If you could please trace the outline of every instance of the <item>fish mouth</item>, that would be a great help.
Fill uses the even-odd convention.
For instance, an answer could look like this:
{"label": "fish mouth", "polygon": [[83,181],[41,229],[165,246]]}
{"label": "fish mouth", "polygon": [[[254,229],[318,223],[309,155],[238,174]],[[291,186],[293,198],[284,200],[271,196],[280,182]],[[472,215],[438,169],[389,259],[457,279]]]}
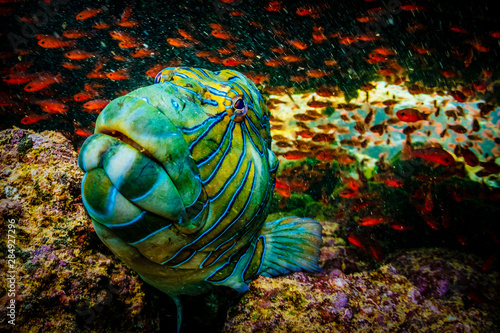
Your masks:
{"label": "fish mouth", "polygon": [[96,133],[97,135],[97,133],[109,136],[114,138],[121,142],[122,142],[132,147],[138,151],[142,154],[149,158],[159,165],[159,166],[163,168],[166,173],[167,171],[164,167],[163,165],[152,153],[142,146],[137,142],[125,134],[119,131],[113,130],[104,130]]}

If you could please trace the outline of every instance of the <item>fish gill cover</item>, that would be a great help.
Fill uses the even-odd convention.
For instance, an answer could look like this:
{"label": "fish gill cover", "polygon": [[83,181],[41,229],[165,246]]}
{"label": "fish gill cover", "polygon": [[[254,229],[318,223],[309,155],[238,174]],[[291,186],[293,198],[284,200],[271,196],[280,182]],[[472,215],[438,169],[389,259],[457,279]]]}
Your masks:
{"label": "fish gill cover", "polygon": [[[2,23],[0,52],[2,77],[0,96],[1,129],[16,127],[38,131],[55,130],[70,139],[76,150],[93,131],[96,119],[109,102],[136,89],[151,85],[158,72],[167,67],[187,66],[215,71],[227,68],[241,72],[254,82],[264,95],[271,113],[272,150],[280,161],[271,209],[273,219],[289,215],[315,218],[330,225],[339,225],[332,242],[347,247],[350,259],[324,251],[321,259],[348,273],[375,267],[401,249],[425,247],[445,247],[479,256],[477,269],[485,273],[498,270],[499,228],[498,188],[499,160],[499,80],[500,22],[490,1],[296,1],[194,0],[169,2],[147,1],[137,2],[50,0],[38,2],[7,0],[0,4]],[[475,284],[465,287],[467,303],[484,308],[490,306],[492,297]]]}

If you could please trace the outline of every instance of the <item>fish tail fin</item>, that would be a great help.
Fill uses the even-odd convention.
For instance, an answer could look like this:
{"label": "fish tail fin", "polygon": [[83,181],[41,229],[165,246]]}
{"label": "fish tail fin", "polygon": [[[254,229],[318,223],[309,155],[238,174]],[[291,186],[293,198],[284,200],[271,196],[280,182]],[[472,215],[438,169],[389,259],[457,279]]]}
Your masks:
{"label": "fish tail fin", "polygon": [[177,314],[177,333],[180,333],[180,329],[182,324],[182,309],[183,309],[181,301],[179,297],[180,296],[171,296],[176,306]]}
{"label": "fish tail fin", "polygon": [[266,222],[261,231],[262,235],[265,240],[265,250],[262,259],[261,267],[258,274],[270,277],[299,271],[316,272],[322,271],[318,264],[319,256],[322,239],[321,235],[322,229],[321,225],[316,221],[311,219],[294,217],[286,217],[274,221]]}

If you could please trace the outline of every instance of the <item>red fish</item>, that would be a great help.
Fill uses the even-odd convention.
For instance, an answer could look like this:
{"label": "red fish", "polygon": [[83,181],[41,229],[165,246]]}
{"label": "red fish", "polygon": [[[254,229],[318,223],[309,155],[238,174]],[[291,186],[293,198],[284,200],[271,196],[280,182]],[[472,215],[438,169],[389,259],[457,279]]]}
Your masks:
{"label": "red fish", "polygon": [[68,111],[69,107],[63,103],[56,100],[48,99],[50,100],[43,100],[35,101],[34,103],[39,105],[42,109],[44,112],[51,113],[64,113]]}
{"label": "red fish", "polygon": [[412,230],[414,229],[410,226],[401,224],[393,224],[392,223],[391,228],[397,231],[407,231]]}
{"label": "red fish", "polygon": [[229,39],[237,39],[237,38],[233,36],[229,33],[223,30],[213,30],[211,33],[211,35],[217,38],[222,39],[228,40]]}
{"label": "red fish", "polygon": [[358,224],[364,226],[372,226],[387,222],[390,220],[386,217],[380,216],[369,216],[361,218]]}
{"label": "red fish", "polygon": [[45,48],[56,48],[69,47],[73,47],[77,44],[76,43],[75,41],[64,41],[59,38],[53,37],[54,36],[50,36],[43,38],[38,41],[38,45]]}
{"label": "red fish", "polygon": [[20,122],[24,125],[30,125],[46,119],[50,116],[48,115],[28,115],[24,117],[23,117]]}
{"label": "red fish", "polygon": [[403,150],[403,156],[408,159],[414,158],[418,157],[431,162],[446,166],[451,166],[455,164],[455,161],[452,155],[442,148],[440,147],[432,147],[416,149],[405,143]]}
{"label": "red fish", "polygon": [[76,129],[75,130],[75,134],[80,136],[87,137],[91,136],[93,133],[90,131],[86,129],[78,128]]}
{"label": "red fish", "polygon": [[228,66],[237,66],[243,64],[247,65],[251,64],[252,60],[253,59],[245,59],[237,57],[229,57],[231,58],[227,58],[222,61],[223,65]]}
{"label": "red fish", "polygon": [[101,110],[104,108],[108,105],[110,101],[109,100],[101,99],[96,99],[98,100],[93,100],[88,102],[83,105],[86,110],[93,111]]}
{"label": "red fish", "polygon": [[94,34],[92,33],[79,30],[67,30],[63,32],[63,36],[70,39],[77,39],[92,35]]}
{"label": "red fish", "polygon": [[14,73],[7,76],[3,79],[3,81],[9,84],[23,84],[31,81],[37,76],[34,74],[29,74],[20,72],[18,73]]}
{"label": "red fish", "polygon": [[299,40],[290,40],[289,43],[296,48],[300,50],[304,50],[307,49],[308,45],[304,42]]}
{"label": "red fish", "polygon": [[85,20],[94,16],[104,11],[106,7],[102,7],[104,8],[96,9],[89,8],[79,13],[76,17],[77,20]]}
{"label": "red fish", "polygon": [[32,81],[24,87],[24,90],[28,92],[32,92],[40,90],[45,88],[54,83],[60,83],[62,82],[62,78],[60,73],[54,77],[49,75],[45,75],[39,78]]}
{"label": "red fish", "polygon": [[404,184],[404,180],[396,175],[384,173],[385,174],[377,174],[374,176],[374,180],[378,182],[382,182],[391,187],[402,187]]}
{"label": "red fish", "polygon": [[74,64],[70,62],[64,62],[60,64],[62,65],[61,66],[65,68],[70,70],[74,70],[81,69],[81,66],[76,64]]}
{"label": "red fish", "polygon": [[126,69],[121,69],[114,72],[107,73],[106,76],[108,78],[115,81],[118,80],[125,80],[130,78],[129,74],[128,73],[128,69],[124,68]]}
{"label": "red fish", "polygon": [[396,112],[396,116],[402,121],[407,122],[415,122],[428,119],[429,115],[418,111],[418,110],[411,108],[406,108],[400,110]]}
{"label": "red fish", "polygon": [[310,156],[310,154],[309,152],[297,151],[290,151],[286,152],[282,155],[285,159],[290,160],[297,160],[305,158],[309,156]]}
{"label": "red fish", "polygon": [[95,52],[89,52],[82,50],[72,50],[74,51],[70,51],[64,54],[65,57],[74,60],[83,60],[92,57],[94,57],[98,54]]}
{"label": "red fish", "polygon": [[110,32],[110,36],[114,39],[121,41],[129,41],[129,42],[137,40],[134,37],[127,33],[122,31],[115,30]]}
{"label": "red fish", "polygon": [[348,241],[354,245],[361,248],[365,249],[366,247],[365,241],[363,240],[361,236],[351,233],[348,238]]}
{"label": "red fish", "polygon": [[194,46],[194,44],[189,42],[184,41],[178,38],[167,38],[167,44],[168,42],[171,46],[178,47],[182,47],[189,48]]}

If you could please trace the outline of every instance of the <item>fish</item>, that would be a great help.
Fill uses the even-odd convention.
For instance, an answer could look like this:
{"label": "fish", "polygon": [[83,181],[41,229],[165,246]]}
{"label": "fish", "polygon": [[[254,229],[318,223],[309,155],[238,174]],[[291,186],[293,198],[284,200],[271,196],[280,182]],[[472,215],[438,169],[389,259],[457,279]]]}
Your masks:
{"label": "fish", "polygon": [[53,76],[49,74],[45,74],[41,76],[37,79],[35,79],[31,81],[24,87],[24,91],[29,92],[33,92],[41,90],[55,83],[62,83],[63,81],[62,77],[60,73],[59,73],[55,76]]}
{"label": "fish", "polygon": [[407,122],[415,122],[428,119],[429,115],[412,108],[406,108],[400,110],[396,112],[396,116],[402,121]]}
{"label": "fish", "polygon": [[83,105],[84,108],[90,111],[95,111],[104,109],[109,103],[111,101],[104,99],[97,99],[89,101]]}
{"label": "fish", "polygon": [[270,277],[297,271],[319,272],[318,260],[321,242],[321,224],[309,218],[287,217],[265,222],[274,186],[279,161],[271,149],[269,110],[256,86],[240,72],[226,69],[214,72],[205,69],[185,67],[168,67],[157,73],[153,85],[140,88],[114,100],[103,109],[96,122],[94,134],[87,138],[80,151],[78,161],[80,167],[85,173],[82,183],[82,200],[100,239],[126,264],[137,272],[145,281],[173,298],[178,308],[177,331],[181,325],[181,295],[199,295],[214,286],[228,286],[240,292],[248,291],[248,283],[259,275]]}
{"label": "fish", "polygon": [[42,100],[34,101],[34,103],[39,105],[42,109],[44,112],[51,113],[65,113],[69,111],[69,107],[65,104],[57,100],[50,99],[48,100]]}
{"label": "fish", "polygon": [[126,80],[130,78],[129,73],[128,75],[128,70],[129,69],[126,68],[122,69],[112,72],[106,74],[106,77],[112,80]]}
{"label": "fish", "polygon": [[95,52],[89,52],[82,50],[72,50],[74,51],[70,51],[64,54],[65,57],[74,60],[83,60],[92,57],[94,57],[98,54]]}
{"label": "fish", "polygon": [[167,43],[171,45],[172,46],[177,47],[190,48],[194,46],[194,44],[183,40],[178,38],[167,38]]}
{"label": "fish", "polygon": [[48,119],[49,115],[28,115],[24,117],[23,117],[20,122],[24,125],[30,125],[46,119]]}
{"label": "fish", "polygon": [[436,163],[440,165],[449,166],[455,165],[455,160],[453,156],[448,152],[441,147],[432,147],[420,148],[414,149],[410,144],[405,144],[403,148],[403,157],[407,159],[417,158],[421,158],[428,161]]}
{"label": "fish", "polygon": [[85,10],[80,12],[76,17],[77,20],[86,20],[106,10],[106,7],[103,7],[98,9],[92,8],[88,8]]}

